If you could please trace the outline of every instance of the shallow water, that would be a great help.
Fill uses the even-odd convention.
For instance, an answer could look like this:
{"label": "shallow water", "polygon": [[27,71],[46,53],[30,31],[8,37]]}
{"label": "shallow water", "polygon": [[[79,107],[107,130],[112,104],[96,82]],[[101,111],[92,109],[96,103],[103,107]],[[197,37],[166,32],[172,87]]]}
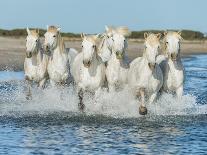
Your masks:
{"label": "shallow water", "polygon": [[148,106],[149,112],[149,116],[143,117],[138,114],[138,105],[127,89],[117,93],[108,93],[104,90],[96,94],[95,98],[89,93],[83,98],[87,108],[85,114],[79,114],[77,107],[78,100],[76,93],[72,87],[61,89],[48,88],[44,91],[36,88],[32,89],[33,98],[30,102],[25,99],[25,85],[23,81],[23,72],[0,72],[0,154],[205,154],[207,151],[207,120],[207,97],[206,93],[207,89],[207,55],[199,55],[183,59],[186,73],[185,94],[181,100],[177,100],[171,94],[165,94],[153,105]]}

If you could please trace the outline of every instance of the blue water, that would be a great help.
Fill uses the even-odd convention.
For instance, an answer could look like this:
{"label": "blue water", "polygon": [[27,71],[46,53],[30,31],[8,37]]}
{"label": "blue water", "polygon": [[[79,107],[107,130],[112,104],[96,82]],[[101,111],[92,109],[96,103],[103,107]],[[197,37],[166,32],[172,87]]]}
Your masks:
{"label": "blue water", "polygon": [[77,107],[77,98],[76,93],[72,87],[63,89],[48,88],[45,90],[41,90],[35,87],[32,90],[33,97],[32,101],[25,101],[25,90],[26,86],[23,80],[23,72],[0,72],[0,154],[97,154],[207,154],[207,97],[206,93],[207,89],[207,55],[199,55],[183,59],[186,75],[185,88],[185,94],[181,100],[177,100],[171,94],[164,94],[155,104],[148,107],[150,115],[143,117],[138,114],[137,104],[132,95],[126,90],[116,93],[109,94],[105,91],[100,92],[95,99],[89,93],[84,99],[87,108],[85,114],[79,114]]}

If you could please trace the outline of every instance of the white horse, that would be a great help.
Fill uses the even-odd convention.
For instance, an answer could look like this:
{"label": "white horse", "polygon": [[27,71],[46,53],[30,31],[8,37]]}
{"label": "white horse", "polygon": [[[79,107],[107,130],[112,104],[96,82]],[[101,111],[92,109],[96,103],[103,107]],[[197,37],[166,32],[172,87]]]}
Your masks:
{"label": "white horse", "polygon": [[129,65],[128,59],[125,52],[126,52],[127,45],[128,46],[126,37],[130,35],[130,32],[127,27],[121,27],[115,28],[106,26],[105,28],[107,32],[103,34],[103,39],[99,49],[99,54],[102,59],[106,64],[106,77],[109,90],[109,91],[113,91],[117,88],[123,88],[127,82],[127,76]]}
{"label": "white horse", "polygon": [[72,61],[78,53],[75,49],[65,49],[65,46],[62,38],[60,32],[60,27],[50,26],[48,28],[47,26],[47,31],[45,34],[45,40],[44,45],[45,51],[49,54],[48,71],[49,76],[51,84],[53,85],[58,84],[68,84],[71,82],[72,78],[70,71],[70,64],[72,64]]}
{"label": "white horse", "polygon": [[98,35],[87,35],[81,34],[82,40],[82,52],[78,54],[75,58],[74,63],[73,61],[72,71],[76,85],[77,85],[78,94],[79,98],[80,101],[78,105],[80,110],[84,110],[83,97],[84,90],[85,91],[95,92],[104,85],[105,77],[105,66],[100,57],[99,57],[97,52],[98,52],[97,48],[98,44],[98,39],[99,41]]}
{"label": "white horse", "polygon": [[149,104],[153,103],[156,98],[159,91],[162,86],[163,82],[163,75],[161,70],[158,64],[156,64],[156,58],[158,55],[158,51],[160,44],[160,40],[161,34],[144,33],[145,43],[145,49],[142,57],[139,57],[132,61],[130,65],[130,67],[128,75],[128,83],[134,94],[141,99],[141,104],[139,108],[139,112],[142,116],[143,115],[147,114],[147,110],[145,102],[145,96],[147,96]]}
{"label": "white horse", "polygon": [[164,51],[166,57],[168,57],[160,62],[159,63],[161,68],[163,72],[164,81],[162,90],[168,92],[175,92],[178,98],[181,98],[183,94],[184,73],[184,69],[181,61],[180,52],[180,41],[182,40],[181,33],[182,32],[165,32],[164,35],[163,43],[164,47]]}
{"label": "white horse", "polygon": [[47,80],[48,76],[47,71],[48,60],[48,56],[45,54],[44,54],[40,41],[39,36],[39,32],[35,30],[29,30],[29,28],[27,28],[27,31],[28,35],[26,39],[26,57],[24,62],[24,66],[25,78],[28,82],[28,91],[27,98],[28,100],[31,96],[31,83],[32,81],[37,82],[39,87],[43,88],[46,80]]}

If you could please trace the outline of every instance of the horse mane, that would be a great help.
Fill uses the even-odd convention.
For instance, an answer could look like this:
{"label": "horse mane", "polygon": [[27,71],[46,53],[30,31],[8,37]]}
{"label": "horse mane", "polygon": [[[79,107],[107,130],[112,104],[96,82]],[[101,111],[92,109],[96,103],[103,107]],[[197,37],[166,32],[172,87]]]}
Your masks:
{"label": "horse mane", "polygon": [[125,36],[126,37],[130,36],[131,34],[131,32],[128,27],[124,26],[117,27],[109,26],[108,25],[108,30],[109,28],[108,32],[114,32]]}
{"label": "horse mane", "polygon": [[37,30],[35,28],[34,30],[30,30],[31,35],[36,36],[34,37],[39,37],[39,34]]}
{"label": "horse mane", "polygon": [[58,39],[57,37],[58,41],[58,44],[62,53],[63,52],[65,51],[65,46],[64,41],[59,31],[58,35]]}
{"label": "horse mane", "polygon": [[50,32],[57,33],[58,32],[57,28],[58,30],[58,27],[51,25],[53,26],[49,26],[47,31]]}
{"label": "horse mane", "polygon": [[166,51],[166,43],[165,45],[168,36],[174,36],[178,38],[180,40],[182,40],[183,39],[181,35],[174,31],[166,31],[163,37],[161,46],[161,50],[165,56],[167,54]]}
{"label": "horse mane", "polygon": [[106,33],[103,33],[100,38],[99,40],[100,40],[98,48],[98,50],[99,52],[102,48],[105,42],[107,35]]}
{"label": "horse mane", "polygon": [[60,32],[58,31],[58,27],[51,25],[53,26],[49,26],[47,31],[50,32],[58,34],[57,35],[57,41],[58,45],[60,48],[61,52],[64,52],[65,48],[64,41],[62,37]]}

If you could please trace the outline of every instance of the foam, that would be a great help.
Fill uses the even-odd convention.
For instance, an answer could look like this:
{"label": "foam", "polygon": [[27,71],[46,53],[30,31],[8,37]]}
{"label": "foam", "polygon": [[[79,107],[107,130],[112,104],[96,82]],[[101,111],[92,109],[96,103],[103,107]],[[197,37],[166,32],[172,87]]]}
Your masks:
{"label": "foam", "polygon": [[[48,88],[44,90],[34,87],[32,89],[32,100],[27,101],[25,97],[25,87],[24,82],[18,81],[20,82],[15,82],[16,86],[10,90],[6,89],[1,89],[0,110],[0,116],[9,115],[18,113],[18,115],[35,114],[47,115],[47,114],[55,112],[70,112],[78,114],[81,114],[78,109],[78,98],[76,92],[72,86],[63,89],[57,88]],[[108,117],[123,118],[135,118],[140,117],[138,110],[139,103],[135,99],[127,88],[119,92],[108,93],[105,89],[98,92],[94,95],[90,94],[85,94],[83,101],[86,106],[85,113],[87,115],[103,115]],[[147,105],[150,115],[188,115],[205,114],[207,109],[207,105],[200,105],[196,103],[196,97],[189,94],[185,95],[179,100],[170,94],[163,94],[155,103],[151,105]]]}

